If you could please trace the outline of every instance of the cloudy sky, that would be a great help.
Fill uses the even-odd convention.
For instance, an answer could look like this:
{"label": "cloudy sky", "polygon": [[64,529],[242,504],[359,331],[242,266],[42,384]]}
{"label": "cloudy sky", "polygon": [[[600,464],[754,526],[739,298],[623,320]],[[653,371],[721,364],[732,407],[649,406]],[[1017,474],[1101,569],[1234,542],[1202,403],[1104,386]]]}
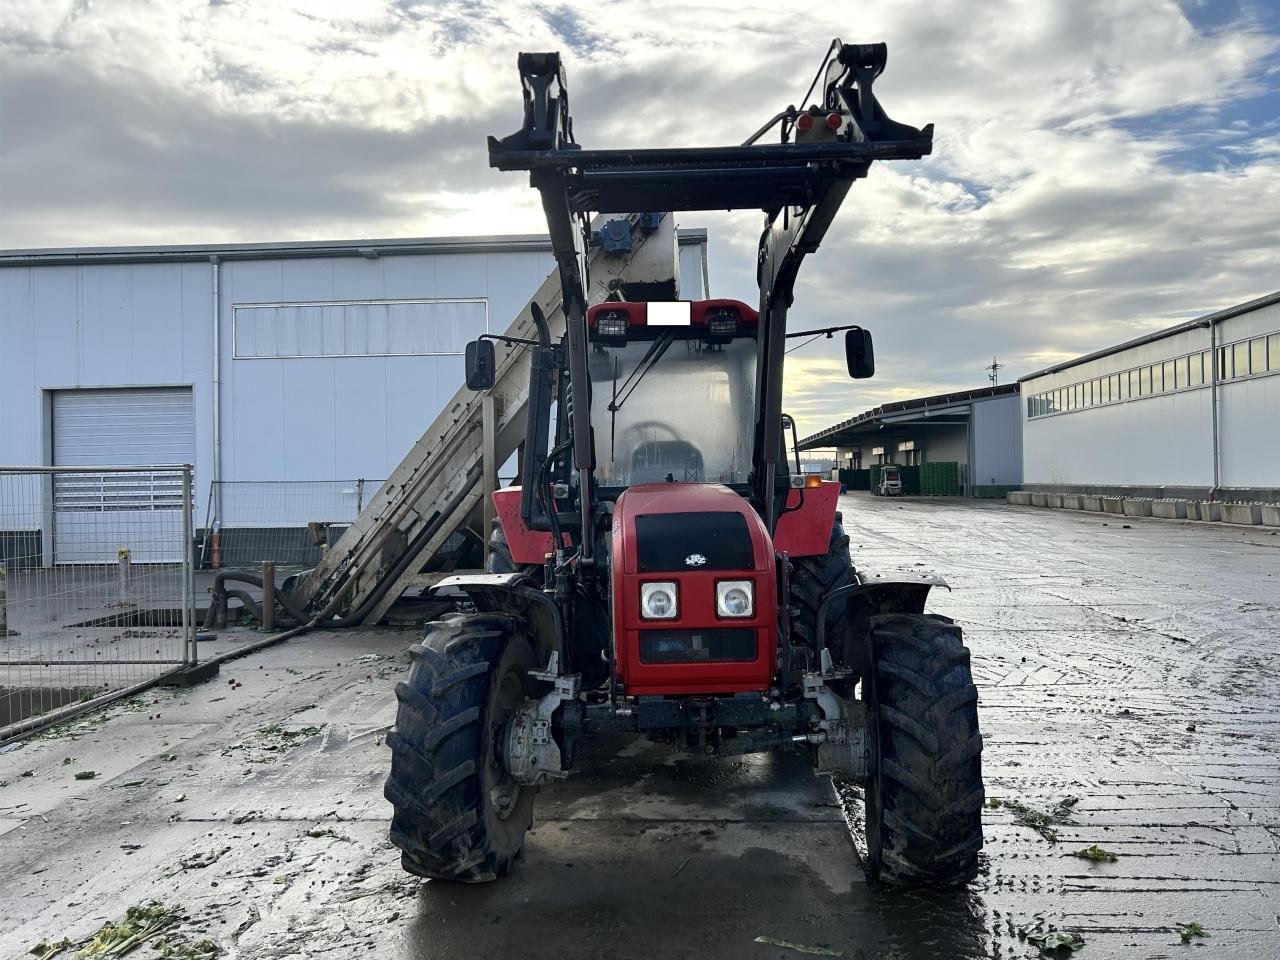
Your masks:
{"label": "cloudy sky", "polygon": [[[483,136],[508,134],[520,124],[516,51],[559,48],[567,59],[576,135],[585,146],[734,144],[803,93],[830,38],[889,43],[889,63],[876,91],[891,116],[914,125],[936,123],[935,154],[922,162],[879,164],[853,191],[822,249],[803,272],[792,322],[815,326],[856,320],[875,331],[878,378],[852,385],[843,375],[836,342],[819,342],[791,356],[787,405],[807,433],[887,400],[984,384],[993,354],[1005,381],[1074,355],[1280,288],[1280,2],[1255,0],[918,0],[823,4],[729,0],[547,2],[374,0],[6,0],[0,7],[0,248],[534,232],[544,227],[526,178],[486,168]],[[711,229],[711,292],[751,300],[759,214],[690,214],[681,223]]]}

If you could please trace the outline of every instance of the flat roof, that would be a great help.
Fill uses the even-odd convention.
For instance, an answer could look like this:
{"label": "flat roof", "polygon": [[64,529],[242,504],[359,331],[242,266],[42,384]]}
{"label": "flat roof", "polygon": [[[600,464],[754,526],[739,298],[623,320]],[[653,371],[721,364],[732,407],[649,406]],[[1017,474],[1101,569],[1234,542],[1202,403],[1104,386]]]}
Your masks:
{"label": "flat roof", "polygon": [[1186,331],[1202,327],[1208,327],[1230,318],[1280,302],[1280,290],[1167,328],[1147,334],[1131,340],[1066,361],[1019,378],[1019,383],[1059,372],[1072,367],[1109,356]]}
{"label": "flat roof", "polygon": [[[549,237],[543,234],[470,236],[211,244],[55,248],[0,250],[0,266],[65,265],[79,263],[144,263],[174,261],[207,261],[213,258],[229,260],[279,259],[333,256],[359,256],[372,259],[382,256],[422,254],[534,252],[550,253],[552,249]],[[706,243],[708,236],[706,228],[682,228],[677,231],[678,244],[683,245]]]}
{"label": "flat roof", "polygon": [[979,400],[1018,394],[1021,390],[1017,382],[886,403],[818,432],[801,440],[798,445],[801,450],[838,445],[831,439],[845,432],[854,432],[865,426],[881,421],[883,418],[897,414],[917,412],[926,417],[935,412],[941,413],[947,407]]}

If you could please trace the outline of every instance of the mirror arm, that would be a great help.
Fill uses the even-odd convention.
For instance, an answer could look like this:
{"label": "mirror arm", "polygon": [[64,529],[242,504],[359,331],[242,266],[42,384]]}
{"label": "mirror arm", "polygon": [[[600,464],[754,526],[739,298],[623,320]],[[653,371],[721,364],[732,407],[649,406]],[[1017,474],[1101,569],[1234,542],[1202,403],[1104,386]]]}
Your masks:
{"label": "mirror arm", "polygon": [[852,325],[847,325],[793,332],[789,332],[785,335],[787,339],[809,336],[824,335],[828,338],[831,338],[835,332],[864,329],[859,325],[854,324]]}
{"label": "mirror arm", "polygon": [[477,337],[477,340],[494,340],[508,343],[531,346],[538,346],[540,341],[536,340],[511,337],[503,335],[491,334],[486,333]]}

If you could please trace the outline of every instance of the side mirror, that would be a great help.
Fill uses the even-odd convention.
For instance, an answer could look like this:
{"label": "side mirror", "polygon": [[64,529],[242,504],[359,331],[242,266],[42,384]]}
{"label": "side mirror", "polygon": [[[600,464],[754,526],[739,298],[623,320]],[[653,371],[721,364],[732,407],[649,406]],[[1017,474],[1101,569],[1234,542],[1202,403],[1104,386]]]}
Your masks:
{"label": "side mirror", "polygon": [[494,386],[496,378],[495,350],[493,341],[486,339],[478,339],[467,344],[465,352],[465,381],[468,388],[474,391],[488,390]]}
{"label": "side mirror", "polygon": [[845,332],[845,349],[848,372],[850,377],[856,379],[864,379],[874,376],[875,368],[873,343],[870,331],[857,327]]}

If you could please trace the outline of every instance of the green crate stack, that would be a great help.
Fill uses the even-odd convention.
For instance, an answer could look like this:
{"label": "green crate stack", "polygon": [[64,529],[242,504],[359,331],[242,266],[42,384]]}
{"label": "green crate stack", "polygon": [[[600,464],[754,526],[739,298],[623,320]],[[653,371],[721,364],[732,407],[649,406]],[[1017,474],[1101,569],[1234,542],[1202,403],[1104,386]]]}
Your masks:
{"label": "green crate stack", "polygon": [[919,468],[920,493],[925,496],[958,496],[960,492],[958,462],[936,462],[922,464]]}
{"label": "green crate stack", "polygon": [[869,467],[869,489],[873,490],[877,490],[881,481],[881,465],[874,464]]}

